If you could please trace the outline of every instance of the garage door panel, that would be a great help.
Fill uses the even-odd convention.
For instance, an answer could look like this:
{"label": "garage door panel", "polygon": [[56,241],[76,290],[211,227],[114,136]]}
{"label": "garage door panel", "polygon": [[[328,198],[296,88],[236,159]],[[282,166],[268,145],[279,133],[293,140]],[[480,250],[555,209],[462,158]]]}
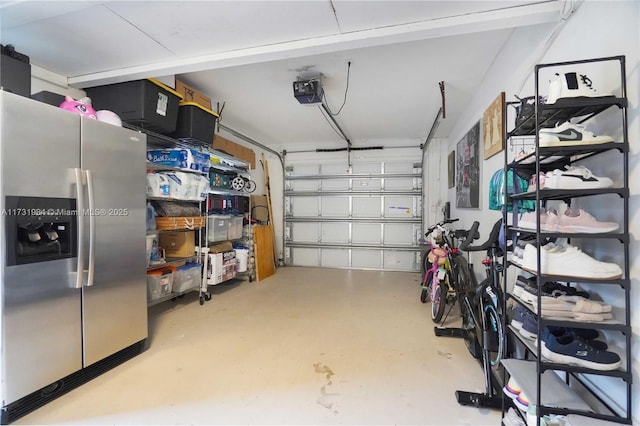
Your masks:
{"label": "garage door panel", "polygon": [[392,270],[407,271],[411,271],[415,270],[415,254],[410,251],[399,251],[387,250],[384,254],[384,269]]}
{"label": "garage door panel", "polygon": [[319,261],[319,249],[315,248],[291,248],[291,261],[293,265],[300,266],[320,266]]}
{"label": "garage door panel", "polygon": [[385,173],[396,174],[408,174],[415,173],[414,163],[410,162],[388,162],[384,164],[385,169]]}
{"label": "garage door panel", "polygon": [[354,244],[381,244],[381,233],[380,224],[370,223],[354,223],[352,226],[352,240]]}
{"label": "garage door panel", "polygon": [[328,179],[321,182],[322,190],[327,191],[341,191],[349,189],[349,179]]}
{"label": "garage door panel", "polygon": [[352,267],[362,269],[381,269],[381,250],[364,250],[353,249],[351,257],[352,261]]}
{"label": "garage door panel", "polygon": [[319,181],[313,180],[292,180],[294,181],[289,181],[288,190],[299,191],[317,191],[320,189],[319,185]]}
{"label": "garage door panel", "polygon": [[317,197],[295,197],[295,199],[291,200],[292,204],[291,210],[291,214],[295,217],[317,217],[319,210],[319,205],[320,199]]}
{"label": "garage door panel", "polygon": [[329,197],[321,197],[321,213],[322,217],[348,217],[349,213],[349,197],[345,196],[344,197],[338,196],[333,196]]}
{"label": "garage door panel", "polygon": [[386,217],[402,217],[409,218],[414,216],[414,204],[412,196],[389,196],[385,197],[384,204],[385,208],[384,209]]}
{"label": "garage door panel", "polygon": [[339,243],[348,243],[349,239],[349,223],[322,223],[322,229],[321,240],[322,242]]}
{"label": "garage door panel", "polygon": [[353,217],[358,218],[369,218],[380,217],[381,207],[381,196],[358,196],[353,198]]}
{"label": "garage door panel", "polygon": [[320,241],[319,234],[319,228],[317,223],[293,223],[291,227],[291,236],[292,240],[299,242],[316,242]]}
{"label": "garage door panel", "polygon": [[344,268],[349,267],[349,249],[321,249],[321,266],[325,267],[340,268]]}
{"label": "garage door panel", "polygon": [[419,189],[419,188],[413,178],[395,178],[393,179],[389,179],[385,180],[385,190],[405,190]]}
{"label": "garage door panel", "polygon": [[380,174],[382,171],[382,164],[378,162],[375,163],[372,162],[368,163],[359,163],[353,164],[352,169],[352,174]]}
{"label": "garage door panel", "polygon": [[410,246],[415,245],[415,241],[416,228],[414,224],[406,223],[389,223],[384,225],[384,244],[391,245],[403,245]]}
{"label": "garage door panel", "polygon": [[320,174],[320,164],[305,164],[301,163],[290,166],[287,166],[286,170],[287,170],[289,176],[303,176],[316,175]]}
{"label": "garage door panel", "polygon": [[366,178],[361,178],[359,179],[353,179],[353,183],[352,186],[354,191],[379,191],[382,187],[382,179]]}

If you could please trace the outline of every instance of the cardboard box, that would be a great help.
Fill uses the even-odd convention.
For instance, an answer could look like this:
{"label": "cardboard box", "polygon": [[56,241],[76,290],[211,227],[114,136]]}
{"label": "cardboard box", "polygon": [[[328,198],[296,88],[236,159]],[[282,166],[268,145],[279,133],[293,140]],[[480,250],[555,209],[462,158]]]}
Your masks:
{"label": "cardboard box", "polygon": [[165,256],[170,258],[179,257],[187,257],[194,256],[195,252],[195,235],[194,231],[187,231],[185,232],[164,232],[160,233],[160,246],[165,250]]}
{"label": "cardboard box", "polygon": [[267,224],[269,220],[267,197],[266,195],[251,195],[251,218],[257,220],[263,224]]}
{"label": "cardboard box", "polygon": [[207,285],[213,285],[218,284],[231,279],[235,277],[237,268],[236,264],[235,251],[231,250],[231,251],[220,253],[209,253],[207,257]]}
{"label": "cardboard box", "polygon": [[256,169],[255,164],[256,162],[255,157],[255,153],[253,150],[233,142],[223,137],[218,134],[216,134],[214,138],[212,148],[226,153],[238,159],[250,164],[250,169]]}
{"label": "cardboard box", "polygon": [[206,96],[192,87],[177,79],[176,80],[175,90],[180,93],[183,97],[183,102],[194,102],[206,108],[211,110],[211,98]]}

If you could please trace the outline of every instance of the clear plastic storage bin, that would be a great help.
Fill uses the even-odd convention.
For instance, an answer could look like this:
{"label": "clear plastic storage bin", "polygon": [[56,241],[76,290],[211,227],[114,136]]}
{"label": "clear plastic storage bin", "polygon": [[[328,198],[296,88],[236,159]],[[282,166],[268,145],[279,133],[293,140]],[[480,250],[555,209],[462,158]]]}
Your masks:
{"label": "clear plastic storage bin", "polygon": [[173,285],[174,275],[175,268],[171,267],[164,268],[147,272],[148,300],[153,301],[169,295],[171,294]]}
{"label": "clear plastic storage bin", "polygon": [[228,235],[228,239],[233,240],[242,238],[243,234],[243,224],[244,216],[231,216],[230,218]]}
{"label": "clear plastic storage bin", "polygon": [[175,276],[173,286],[173,292],[178,293],[200,286],[201,274],[201,265],[197,263],[188,263],[179,267],[178,266]]}
{"label": "clear plastic storage bin", "polygon": [[209,215],[208,218],[208,241],[211,242],[223,241],[228,240],[230,216],[226,215]]}

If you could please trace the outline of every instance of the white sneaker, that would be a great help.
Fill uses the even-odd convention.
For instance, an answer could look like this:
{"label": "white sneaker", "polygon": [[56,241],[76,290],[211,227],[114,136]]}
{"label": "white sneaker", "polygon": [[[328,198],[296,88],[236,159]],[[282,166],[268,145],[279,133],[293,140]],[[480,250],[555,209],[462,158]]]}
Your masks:
{"label": "white sneaker", "polygon": [[[540,255],[541,261],[540,270],[542,274],[576,277],[602,279],[616,279],[622,277],[622,270],[617,264],[598,261],[586,254],[576,247],[569,245],[562,248],[558,246],[548,249],[547,246],[543,246]],[[537,273],[537,250],[535,246],[531,245],[527,245],[524,250],[523,257],[521,264],[522,268],[531,272]]]}
{"label": "white sneaker", "polygon": [[557,232],[576,233],[601,233],[612,232],[618,229],[619,225],[614,222],[598,222],[593,216],[581,209],[577,211],[571,209],[567,209],[564,214],[559,216],[557,222],[555,223]]}
{"label": "white sneaker", "polygon": [[558,146],[567,146],[604,143],[613,142],[612,138],[606,135],[598,136],[587,130],[584,126],[565,122],[553,128],[542,128],[539,132],[539,146],[543,147]]}
{"label": "white sneaker", "polygon": [[613,95],[609,93],[600,93],[593,88],[591,80],[585,75],[572,72],[560,74],[556,73],[554,79],[550,81],[549,92],[547,100],[547,104],[553,104],[559,99],[563,98],[594,97],[612,97]]}
{"label": "white sneaker", "polygon": [[548,189],[590,189],[607,188],[613,186],[613,182],[610,178],[594,176],[590,170],[583,166],[567,166],[566,170],[562,170],[556,169],[545,174],[544,187]]}

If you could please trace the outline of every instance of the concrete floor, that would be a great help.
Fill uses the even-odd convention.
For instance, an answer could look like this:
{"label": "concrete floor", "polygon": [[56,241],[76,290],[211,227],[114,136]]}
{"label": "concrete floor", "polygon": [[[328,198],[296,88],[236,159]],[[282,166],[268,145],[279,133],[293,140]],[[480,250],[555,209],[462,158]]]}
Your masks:
{"label": "concrete floor", "polygon": [[176,301],[153,306],[149,312],[150,347],[146,352],[20,419],[14,424],[369,424],[500,425],[500,412],[459,406],[454,397],[455,390],[481,391],[483,387],[482,371],[479,364],[470,357],[462,340],[434,336],[428,306],[419,302],[419,275],[410,273],[336,270],[311,268],[286,267],[278,269],[276,275],[258,283],[241,282],[212,287],[213,299],[200,307],[196,292]]}

